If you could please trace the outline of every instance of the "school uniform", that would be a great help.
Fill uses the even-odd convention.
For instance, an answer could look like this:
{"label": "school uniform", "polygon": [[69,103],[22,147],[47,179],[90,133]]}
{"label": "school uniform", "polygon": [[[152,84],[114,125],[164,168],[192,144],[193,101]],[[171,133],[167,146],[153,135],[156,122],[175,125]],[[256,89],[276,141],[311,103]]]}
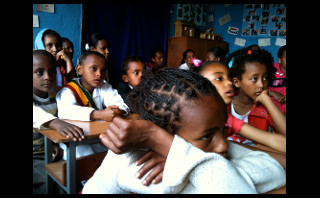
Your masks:
{"label": "school uniform", "polygon": [[[69,83],[57,93],[56,98],[58,110],[58,117],[61,119],[66,119],[84,121],[90,121],[90,115],[92,111],[97,110],[102,110],[111,105],[118,105],[119,109],[124,110],[126,114],[130,111],[127,105],[126,105],[116,89],[113,89],[111,85],[104,81],[100,85],[100,86],[94,89],[92,95],[81,85],[80,80],[82,78],[74,78],[72,82]],[[76,148],[76,157],[80,157],[102,152],[109,150],[101,143],[93,144],[78,145]],[[63,159],[66,159],[66,144],[60,143],[60,147],[64,150],[64,154]],[[75,89],[80,90],[84,90],[81,96],[74,93]],[[88,102],[84,102],[86,104],[82,104],[83,102],[80,98],[85,97],[85,100],[87,95],[89,99]],[[74,87],[72,88],[67,87],[73,82]]]}
{"label": "school uniform", "polygon": [[118,155],[110,151],[94,174],[85,185],[81,194],[128,194],[132,192],[140,194],[217,194],[251,194],[264,193],[283,186],[286,184],[286,173],[280,164],[266,153],[258,151],[253,151],[231,142],[228,142],[229,146],[229,160],[216,153],[207,153],[187,142],[179,136],[175,135],[167,157],[163,173],[163,177],[160,183],[147,186],[142,185],[142,181],[146,178],[147,174],[142,179],[138,179],[134,176],[143,165],[137,166],[133,163],[147,151],[143,150],[137,150],[123,154]]}

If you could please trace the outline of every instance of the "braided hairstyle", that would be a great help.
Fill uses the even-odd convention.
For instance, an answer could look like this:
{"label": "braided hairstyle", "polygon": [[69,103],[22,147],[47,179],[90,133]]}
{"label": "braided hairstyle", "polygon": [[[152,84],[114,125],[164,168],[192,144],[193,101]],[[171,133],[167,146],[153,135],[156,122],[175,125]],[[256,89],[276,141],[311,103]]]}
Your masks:
{"label": "braided hairstyle", "polygon": [[128,94],[128,101],[129,105],[139,116],[142,119],[151,121],[160,127],[172,134],[176,133],[179,129],[181,121],[181,117],[180,112],[183,106],[183,101],[193,101],[198,99],[202,96],[212,96],[220,98],[222,104],[225,104],[216,89],[209,80],[193,72],[170,67],[158,71],[157,75],[151,75],[150,73],[146,73],[138,86],[134,87],[133,91]]}
{"label": "braided hairstyle", "polygon": [[263,49],[251,50],[247,48],[242,48],[232,53],[225,59],[224,64],[225,65],[229,65],[230,69],[230,74],[231,78],[237,77],[240,80],[242,80],[242,75],[245,71],[245,63],[250,62],[250,63],[255,62],[259,62],[260,64],[264,64],[266,65],[267,73],[267,80],[270,81],[274,74],[275,70],[273,66],[273,64],[274,60],[272,54],[267,51]]}

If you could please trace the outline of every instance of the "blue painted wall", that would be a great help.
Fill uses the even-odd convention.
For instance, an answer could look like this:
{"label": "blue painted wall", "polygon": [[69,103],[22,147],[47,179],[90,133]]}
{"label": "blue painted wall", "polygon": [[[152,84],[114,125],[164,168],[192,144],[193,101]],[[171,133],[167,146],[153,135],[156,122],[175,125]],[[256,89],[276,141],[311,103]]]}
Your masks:
{"label": "blue painted wall", "polygon": [[48,28],[52,29],[56,31],[63,37],[67,37],[73,43],[74,47],[74,51],[73,62],[74,66],[76,66],[77,58],[80,56],[81,52],[80,48],[81,44],[81,40],[82,8],[82,4],[54,4],[55,13],[51,13],[39,12],[35,10],[35,4],[33,4],[33,14],[39,16],[39,28],[33,28],[33,47],[34,45],[34,41],[36,36],[40,30],[44,28]]}
{"label": "blue painted wall", "polygon": [[[271,45],[269,46],[261,47],[261,48],[269,51],[273,56],[275,62],[278,62],[277,55],[278,50],[281,46],[276,46],[275,43],[277,37],[263,36],[250,37],[241,35],[242,30],[243,16],[244,8],[244,4],[233,4],[227,8],[224,4],[215,4],[214,17],[214,21],[209,23],[207,22],[207,27],[201,26],[197,26],[196,29],[195,36],[199,38],[200,36],[200,32],[205,31],[209,27],[213,28],[215,34],[220,34],[222,40],[229,44],[229,54],[243,47],[234,44],[236,37],[246,39],[245,48],[253,44],[258,44],[258,39],[265,38],[271,38]],[[177,4],[172,4],[170,8],[171,12],[169,18],[169,28],[168,32],[170,37],[174,36],[174,23],[177,18]],[[219,23],[217,19],[229,13],[231,17],[231,21],[230,21],[220,27]],[[230,26],[239,28],[239,32],[238,35],[232,35],[227,33],[228,27]],[[282,38],[287,38],[285,37],[279,37]]]}

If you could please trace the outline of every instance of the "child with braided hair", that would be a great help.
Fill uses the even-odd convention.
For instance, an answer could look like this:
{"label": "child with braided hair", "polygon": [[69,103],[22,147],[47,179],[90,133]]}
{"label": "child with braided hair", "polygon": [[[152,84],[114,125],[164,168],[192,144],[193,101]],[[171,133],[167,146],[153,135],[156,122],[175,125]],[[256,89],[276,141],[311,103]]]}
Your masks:
{"label": "child with braided hair", "polygon": [[[116,155],[111,149],[99,168],[84,186],[82,193],[140,193],[246,193],[262,193],[285,185],[285,173],[280,164],[266,153],[250,150],[231,142],[226,141],[223,131],[227,116],[226,107],[221,97],[209,80],[191,71],[174,68],[167,68],[157,72],[156,76],[148,75],[141,82],[129,95],[128,100],[134,110],[139,115],[139,119],[149,120],[168,132],[161,133],[174,136],[168,153],[159,151],[166,159],[162,182],[158,184],[143,185],[134,175],[141,166],[137,166],[133,163],[149,150],[135,149],[121,155]],[[160,135],[155,133],[150,137],[154,137],[154,143],[163,141]],[[108,130],[118,126],[111,122]],[[146,148],[153,148],[153,144],[149,144]],[[141,136],[140,140],[146,138]]]}

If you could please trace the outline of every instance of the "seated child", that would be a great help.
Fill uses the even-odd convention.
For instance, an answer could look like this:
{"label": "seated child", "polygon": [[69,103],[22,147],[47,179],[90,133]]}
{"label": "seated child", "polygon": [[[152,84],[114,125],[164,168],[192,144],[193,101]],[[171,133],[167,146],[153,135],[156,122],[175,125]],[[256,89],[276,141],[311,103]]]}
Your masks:
{"label": "seated child", "polygon": [[124,81],[119,83],[116,88],[124,101],[128,106],[127,98],[128,94],[132,91],[133,87],[137,86],[140,83],[142,74],[146,69],[144,62],[142,58],[138,56],[127,56],[122,62],[121,68],[122,74],[122,80]]}
{"label": "seated child", "polygon": [[210,49],[209,49],[206,55],[206,61],[210,61],[223,62],[225,58],[225,52],[226,54],[225,50],[219,47],[215,47]]}
{"label": "seated child", "polygon": [[[237,133],[256,142],[267,146],[274,149],[282,152],[286,152],[286,138],[284,135],[272,133],[258,129],[249,125],[229,114],[228,119],[227,126],[233,129],[228,129],[227,138],[232,140],[232,137]],[[191,71],[194,71],[208,79],[214,85],[226,104],[230,105],[231,102],[234,95],[234,90],[229,75],[229,70],[226,66],[221,63],[216,62],[212,61],[208,61],[203,63],[197,67],[193,65],[191,67]],[[266,107],[268,111],[273,112],[273,109],[277,110],[277,108],[268,95],[265,90],[256,98],[255,102],[260,102]],[[278,111],[274,114],[282,114]],[[287,123],[283,123],[284,125]]]}
{"label": "seated child", "polygon": [[[276,132],[285,135],[285,115],[273,115],[273,119],[269,113],[262,104],[256,102],[256,100],[263,91],[267,89],[268,81],[273,74],[273,58],[271,54],[265,50],[261,49],[251,51],[245,48],[236,51],[229,55],[225,63],[230,67],[230,74],[234,86],[239,90],[239,94],[233,98],[231,103],[228,107],[228,111],[235,117],[256,128],[266,131]],[[235,141],[243,143],[252,146],[256,145],[255,142],[243,137],[236,133],[231,139]]]}
{"label": "seated child", "polygon": [[[141,119],[149,120],[174,135],[170,150],[165,156],[167,158],[163,175],[162,183],[145,186],[134,175],[141,166],[135,166],[134,162],[147,151],[143,150],[134,150],[119,156],[110,151],[98,169],[85,185],[82,194],[91,193],[179,193],[183,194],[188,193],[259,193],[269,191],[275,188],[285,185],[285,173],[281,166],[275,160],[265,153],[250,150],[226,141],[223,131],[224,125],[227,119],[225,104],[213,85],[205,78],[192,72],[175,68],[166,68],[158,72],[156,76],[150,76],[143,80],[130,94],[128,100]],[[154,141],[162,142],[161,138],[154,138]]]}
{"label": "seated child", "polygon": [[286,114],[286,45],[283,45],[278,51],[278,63],[274,63],[274,67],[276,68],[276,73],[275,71],[274,77],[269,83],[269,93],[272,98],[273,102],[277,105],[284,114]]}
{"label": "seated child", "polygon": [[186,49],[188,50],[184,51],[183,55],[182,55],[183,57],[179,67],[179,69],[188,70],[189,70],[190,66],[191,66],[192,60],[193,59],[195,58],[195,54],[194,50],[190,49]]}
{"label": "seated child", "polygon": [[[59,109],[58,114],[59,118],[84,121],[99,120],[111,121],[116,116],[120,116],[129,112],[129,108],[123,101],[117,90],[112,88],[112,86],[104,81],[106,65],[106,60],[104,56],[98,52],[90,51],[82,54],[79,59],[79,63],[77,66],[77,72],[82,77],[75,78],[63,88],[58,93],[56,97],[58,109]],[[78,157],[84,156],[99,152],[106,151],[106,149],[103,145],[101,148],[100,143],[92,145],[92,150],[90,149],[91,145],[78,145],[76,151]],[[61,148],[65,148],[65,144],[60,144]]]}
{"label": "seated child", "polygon": [[146,66],[147,71],[149,71],[151,70],[153,74],[157,74],[155,73],[160,69],[162,69],[166,67],[166,66],[162,65],[164,64],[164,50],[162,48],[158,47],[153,47],[155,48],[152,48],[150,53],[151,61],[153,62],[149,63],[146,63],[147,68]]}
{"label": "seated child", "polygon": [[[55,80],[56,73],[55,66],[55,61],[53,55],[44,50],[37,50],[33,52],[33,163],[33,175],[34,193],[45,193],[45,178],[44,155],[45,148],[44,147],[44,136],[35,130],[36,129],[42,130],[48,128],[54,129],[63,135],[67,137],[73,138],[74,141],[80,141],[85,137],[82,129],[76,126],[63,121],[57,118],[57,107],[55,98],[55,94],[52,90]],[[59,147],[54,144],[53,147],[53,162],[59,159]]]}

